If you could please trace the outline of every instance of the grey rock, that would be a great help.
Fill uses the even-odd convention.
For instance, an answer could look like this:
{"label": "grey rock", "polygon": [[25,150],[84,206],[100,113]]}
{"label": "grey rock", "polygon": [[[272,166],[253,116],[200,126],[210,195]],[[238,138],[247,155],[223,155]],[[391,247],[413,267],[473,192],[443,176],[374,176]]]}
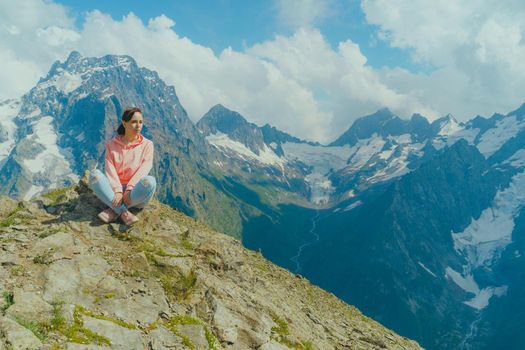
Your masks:
{"label": "grey rock", "polygon": [[53,318],[53,307],[42,298],[41,294],[33,291],[24,291],[19,289],[14,291],[14,304],[7,310],[7,314],[15,319],[19,319],[41,323],[47,323]]}
{"label": "grey rock", "polygon": [[105,297],[111,296],[111,298],[124,298],[126,295],[126,289],[122,282],[116,278],[107,274],[106,276],[102,278],[98,284],[96,289],[99,296],[107,296]]}
{"label": "grey rock", "polygon": [[195,265],[192,258],[186,257],[180,257],[160,256],[156,256],[155,258],[157,262],[163,265],[170,266],[177,268],[183,275],[188,275],[195,267]]}
{"label": "grey rock", "polygon": [[[149,336],[151,344],[151,349],[154,350],[189,349],[183,343],[182,339],[176,335],[170,330],[162,326],[159,326],[154,330],[150,332]],[[202,348],[197,347],[198,350]]]}
{"label": "grey rock", "polygon": [[104,309],[118,318],[130,323],[139,322],[143,324],[148,324],[157,320],[159,315],[162,311],[169,310],[169,307],[164,297],[157,295],[146,295],[139,293],[125,299],[116,299],[114,298],[102,300],[98,305],[99,307]]}
{"label": "grey rock", "polygon": [[110,349],[110,347],[96,345],[90,344],[87,345],[74,343],[67,343],[66,346],[66,350],[101,350]]}
{"label": "grey rock", "polygon": [[47,237],[36,243],[33,249],[33,255],[40,263],[50,263],[57,260],[64,259],[69,259],[73,258],[74,254],[78,254],[86,251],[86,247],[79,239],[75,238],[72,234],[60,232]]}
{"label": "grey rock", "polygon": [[122,261],[125,266],[133,272],[138,273],[140,273],[149,272],[151,269],[150,265],[146,256],[144,252],[140,252],[124,258],[123,257]]}
{"label": "grey rock", "polygon": [[80,273],[81,279],[81,284],[86,288],[91,289],[95,289],[98,283],[105,277],[107,272],[110,268],[109,264],[101,257],[97,256],[82,255],[74,258]]}
{"label": "grey rock", "polygon": [[32,332],[15,321],[7,317],[0,318],[0,328],[6,339],[8,344],[12,347],[13,350],[37,350],[41,348],[42,344],[41,342]]}
{"label": "grey rock", "polygon": [[288,350],[290,349],[286,346],[277,342],[278,341],[272,340],[271,341],[262,345],[258,350]]}
{"label": "grey rock", "polygon": [[231,344],[234,344],[237,340],[238,336],[237,327],[241,322],[233,313],[220,302],[217,299],[215,302],[215,308],[212,321],[214,325],[217,329],[217,334],[221,341]]}
{"label": "grey rock", "polygon": [[177,325],[176,327],[179,332],[184,335],[188,337],[196,347],[197,349],[201,349],[205,350],[209,348],[208,342],[206,338],[204,326],[200,325],[196,324],[197,325]]}
{"label": "grey rock", "polygon": [[7,243],[2,245],[3,250],[4,250],[10,253],[15,253],[17,247],[15,243],[11,242],[12,243]]}
{"label": "grey rock", "polygon": [[[25,243],[30,241],[30,240],[26,235],[21,232],[17,232],[14,236],[13,234],[13,238],[15,241]],[[27,231],[27,226],[17,225],[13,225],[9,227],[13,228],[12,229],[20,231]]]}
{"label": "grey rock", "polygon": [[82,325],[86,328],[109,339],[111,343],[111,348],[117,350],[143,349],[146,344],[145,340],[141,336],[141,332],[138,330],[122,327],[110,321],[102,320],[86,316],[83,316],[84,321]]}
{"label": "grey rock", "polygon": [[0,265],[7,266],[19,265],[20,261],[17,255],[16,254],[4,251],[0,251]]}
{"label": "grey rock", "polygon": [[51,302],[55,300],[62,300],[66,302],[74,303],[79,299],[78,295],[81,283],[81,279],[80,274],[74,262],[70,260],[58,260],[50,265],[45,275],[46,281],[44,295],[44,300]]}

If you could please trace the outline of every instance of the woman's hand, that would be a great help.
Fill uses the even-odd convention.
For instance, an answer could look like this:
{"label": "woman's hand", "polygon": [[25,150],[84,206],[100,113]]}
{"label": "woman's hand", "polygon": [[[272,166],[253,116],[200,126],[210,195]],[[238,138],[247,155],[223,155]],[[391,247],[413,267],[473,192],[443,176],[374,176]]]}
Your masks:
{"label": "woman's hand", "polygon": [[113,208],[119,207],[122,203],[123,196],[122,193],[118,192],[120,193],[115,193],[115,195],[112,201],[112,204]]}
{"label": "woman's hand", "polygon": [[123,196],[123,200],[124,204],[128,207],[130,207],[132,203],[131,202],[130,195],[131,191],[126,191]]}

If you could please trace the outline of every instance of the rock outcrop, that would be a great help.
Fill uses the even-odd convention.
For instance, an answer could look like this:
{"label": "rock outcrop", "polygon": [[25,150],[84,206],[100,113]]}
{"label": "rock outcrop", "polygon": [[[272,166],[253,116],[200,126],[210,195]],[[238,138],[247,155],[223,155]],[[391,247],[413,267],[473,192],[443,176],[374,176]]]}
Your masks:
{"label": "rock outcrop", "polygon": [[332,295],[312,285],[304,279],[274,265],[257,253],[244,249],[238,240],[214,231],[177,211],[155,201],[139,213],[141,221],[131,228],[115,223],[107,225],[98,221],[96,215],[103,207],[81,180],[78,185],[48,193],[30,202],[16,202],[6,197],[0,198],[0,309],[0,349],[159,349],[259,349],[263,350],[296,349],[420,349],[417,344],[390,331]]}

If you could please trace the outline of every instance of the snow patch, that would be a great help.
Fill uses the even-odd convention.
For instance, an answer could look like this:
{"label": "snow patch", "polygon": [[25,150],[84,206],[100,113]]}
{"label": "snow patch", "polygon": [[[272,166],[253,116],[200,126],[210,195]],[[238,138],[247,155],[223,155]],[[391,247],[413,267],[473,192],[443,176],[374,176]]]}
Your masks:
{"label": "snow patch", "polygon": [[496,123],[495,127],[488,130],[482,135],[477,146],[481,153],[487,158],[498,150],[505,142],[514,137],[515,137],[525,124],[524,120],[518,122],[515,116],[509,116],[500,120]]}
{"label": "snow patch", "polygon": [[131,63],[129,59],[127,57],[117,56],[117,62],[118,66],[120,66],[126,71],[130,71]]}
{"label": "snow patch", "polygon": [[466,277],[447,266],[445,276],[451,278],[455,284],[465,291],[474,294],[474,297],[464,302],[467,305],[478,310],[481,310],[487,307],[492,296],[500,297],[505,295],[509,287],[505,285],[498,287],[490,286],[482,289],[481,290],[471,274],[466,274]]}
{"label": "snow patch", "polygon": [[461,274],[450,267],[447,266],[445,275],[451,278],[455,284],[465,291],[471,293],[476,294],[480,292],[479,286],[475,281],[472,275],[469,274],[465,277]]}
{"label": "snow patch", "polygon": [[513,155],[503,162],[503,164],[509,164],[514,167],[517,168],[525,168],[525,150],[523,149],[519,149],[521,150],[516,151]]}
{"label": "snow patch", "polygon": [[351,150],[349,146],[334,147],[318,146],[313,146],[308,144],[288,142],[281,145],[284,151],[285,159],[292,161],[299,161],[307,165],[312,167],[311,173],[304,179],[310,184],[311,194],[310,200],[314,203],[326,203],[329,199],[334,190],[331,182],[327,176],[331,170],[335,171],[344,167],[348,158],[351,154]]}
{"label": "snow patch", "polygon": [[491,207],[485,209],[477,220],[472,219],[471,223],[463,232],[451,234],[454,241],[454,246],[457,251],[466,255],[467,260],[472,268],[476,268],[482,266],[490,266],[493,261],[498,258],[507,245],[511,243],[512,233],[514,229],[514,217],[516,217],[523,203],[525,203],[525,172],[521,172],[512,177],[509,187],[496,193]]}
{"label": "snow patch", "polygon": [[15,144],[15,136],[17,128],[15,120],[20,110],[21,105],[19,100],[9,100],[11,101],[6,101],[0,104],[0,129],[4,131],[7,137],[5,141],[0,143],[0,170],[9,155]]}
{"label": "snow patch", "polygon": [[435,274],[429,269],[421,262],[418,262],[418,263],[423,269],[434,277],[437,277],[436,274]]}
{"label": "snow patch", "polygon": [[474,298],[464,302],[467,305],[478,310],[482,310],[489,305],[490,298],[493,296],[498,296],[498,297],[502,296],[506,294],[509,286],[502,286],[500,287],[488,287],[481,290],[476,294]]}
{"label": "snow patch", "polygon": [[[472,271],[481,267],[489,268],[501,255],[504,250],[512,241],[512,233],[515,227],[514,219],[518,214],[525,201],[525,171],[512,176],[509,187],[496,193],[491,207],[485,209],[477,220],[473,219],[468,227],[462,232],[456,233],[452,232],[452,236],[455,250],[466,258],[467,264],[463,266],[464,270],[463,276],[447,270],[447,274],[460,286],[465,286],[465,281],[469,281],[468,288],[462,288],[475,294],[475,297],[465,303],[473,308],[482,309],[488,305],[490,298],[494,295],[498,296],[506,294],[506,286],[499,287],[489,286],[480,290],[472,276]],[[504,162],[521,166],[525,163],[522,157],[525,155],[524,150],[519,150]]]}
{"label": "snow patch", "polygon": [[343,209],[343,211],[349,211],[363,204],[364,203],[360,200],[356,200],[358,201],[352,203]]}
{"label": "snow patch", "polygon": [[67,71],[62,71],[61,73],[54,76],[48,80],[38,85],[38,88],[45,89],[54,86],[57,90],[61,91],[66,94],[68,94],[76,89],[81,86],[83,80],[80,74],[73,74]]}
{"label": "snow patch", "polygon": [[[41,173],[45,173],[47,178],[54,179],[59,179],[65,176],[70,178],[74,181],[78,181],[78,176],[74,175],[70,167],[69,163],[65,158],[61,149],[57,146],[58,136],[52,124],[53,118],[49,116],[45,116],[32,124],[33,134],[27,135],[27,137],[34,137],[34,141],[41,144],[45,149],[36,155],[33,155],[34,158],[30,159],[24,159],[23,163],[28,170],[34,174]],[[55,183],[55,188],[62,184],[59,183]]]}
{"label": "snow patch", "polygon": [[444,136],[438,136],[432,140],[432,144],[435,149],[439,150],[447,146],[451,146],[457,142],[458,140],[462,139],[466,140],[469,144],[474,145],[474,141],[479,133],[481,129],[475,128],[473,129],[460,129],[455,131],[455,133]]}
{"label": "snow patch", "polygon": [[445,121],[440,125],[440,130],[438,133],[439,136],[448,136],[456,134],[463,129],[462,125],[457,122],[456,119],[449,115]]}
{"label": "snow patch", "polygon": [[286,162],[279,157],[269,148],[263,143],[263,148],[258,155],[253,152],[243,144],[237,141],[231,139],[225,134],[218,132],[217,133],[209,135],[206,138],[207,141],[214,146],[219,149],[228,150],[234,151],[241,159],[246,160],[255,160],[261,163],[268,165],[274,165],[279,166]]}
{"label": "snow patch", "polygon": [[351,154],[349,158],[349,164],[348,171],[356,171],[363,167],[370,159],[372,156],[381,151],[384,146],[385,142],[377,133],[374,133],[371,138],[360,140],[350,149]]}
{"label": "snow patch", "polygon": [[86,133],[82,132],[80,134],[75,137],[75,140],[79,142],[83,141],[85,138],[85,134]]}

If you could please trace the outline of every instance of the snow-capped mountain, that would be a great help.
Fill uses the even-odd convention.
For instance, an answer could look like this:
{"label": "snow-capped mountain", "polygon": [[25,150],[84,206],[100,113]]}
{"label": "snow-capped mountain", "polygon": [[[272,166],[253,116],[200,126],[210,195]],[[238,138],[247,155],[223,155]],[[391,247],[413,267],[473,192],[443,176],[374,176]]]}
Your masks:
{"label": "snow-capped mountain", "polygon": [[493,348],[500,334],[505,334],[507,349],[518,349],[525,341],[519,330],[525,319],[525,299],[521,296],[525,283],[525,208],[525,105],[507,114],[496,114],[489,118],[478,116],[463,124],[450,115],[431,122],[417,114],[406,120],[385,109],[356,120],[340,137],[328,145],[302,140],[268,125],[260,127],[221,105],[215,106],[194,126],[176,96],[175,88],[164,83],[155,72],[139,66],[130,56],[84,57],[74,51],[65,62],[56,62],[35,87],[19,99],[0,102],[0,193],[23,198],[76,181],[86,170],[100,165],[106,139],[112,136],[122,110],[127,106],[136,105],[142,108],[146,122],[144,133],[156,143],[154,173],[159,180],[158,198],[215,227],[243,239],[244,243],[294,272],[300,273],[403,334],[415,338],[428,348]]}
{"label": "snow-capped mountain", "polygon": [[[210,143],[232,157],[236,158],[253,168],[259,166],[275,167],[281,169],[291,168],[304,172],[304,178],[310,189],[310,201],[317,204],[323,203],[333,205],[348,198],[357,198],[359,194],[374,185],[387,182],[405,175],[429,159],[446,146],[451,146],[460,139],[465,139],[468,143],[476,146],[487,158],[525,126],[519,109],[505,116],[498,114],[488,119],[479,116],[467,123],[460,123],[450,114],[431,123],[421,115],[415,114],[407,121],[395,115],[387,109],[380,110],[373,114],[357,119],[348,130],[333,142],[326,146],[317,143],[301,140],[268,125],[261,127],[247,121],[243,116],[220,105],[216,105],[196,124]],[[286,137],[272,137],[279,134]]]}
{"label": "snow-capped mountain", "polygon": [[174,87],[166,85],[155,72],[139,66],[130,56],[83,57],[77,52],[72,52],[66,61],[54,63],[49,72],[31,90],[16,101],[6,101],[0,105],[0,193],[26,199],[44,191],[70,184],[83,175],[86,170],[103,166],[104,141],[114,136],[122,110],[128,106],[137,106],[142,109],[145,119],[144,135],[155,142],[155,156],[154,173],[162,183],[157,192],[158,198],[179,209],[231,234],[239,234],[240,221],[239,206],[235,198],[227,196],[211,182],[212,177],[211,166],[215,163],[223,163],[228,160],[210,146],[189,118],[178,100]]}
{"label": "snow-capped mountain", "polygon": [[[497,336],[495,318],[513,317],[514,331],[504,330],[508,336],[508,349],[518,349],[521,344],[517,319],[525,321],[525,312],[511,314],[513,309],[504,309],[514,302],[524,284],[508,273],[525,267],[521,252],[525,247],[520,234],[524,228],[525,189],[525,106],[506,114],[496,114],[490,118],[477,117],[462,124],[449,115],[430,123],[417,114],[409,120],[403,120],[385,109],[357,120],[349,130],[328,146],[289,142],[282,143],[283,153],[279,155],[286,166],[293,158],[305,165],[305,178],[310,185],[311,200],[331,198],[331,209],[307,213],[291,210],[276,223],[269,221],[251,226],[256,233],[246,232],[246,244],[294,271],[299,272],[350,302],[354,302],[396,330],[417,339],[430,348],[453,347],[490,349]],[[324,196],[315,193],[310,178],[315,174],[326,184]],[[284,230],[306,224],[297,222],[297,217],[310,217],[311,225],[303,228],[303,234]],[[413,324],[429,324],[432,330],[415,329]],[[389,307],[377,302],[379,299],[394,306]],[[330,158],[329,150],[334,150],[335,158]]]}

